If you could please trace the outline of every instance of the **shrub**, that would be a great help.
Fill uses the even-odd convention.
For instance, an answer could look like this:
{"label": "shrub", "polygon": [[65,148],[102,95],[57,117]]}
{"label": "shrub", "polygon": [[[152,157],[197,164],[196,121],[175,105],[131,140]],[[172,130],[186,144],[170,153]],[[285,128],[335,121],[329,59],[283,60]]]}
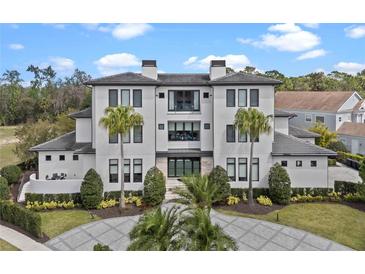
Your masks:
{"label": "shrub", "polygon": [[7,179],[3,177],[0,177],[0,200],[8,200],[10,195],[10,190],[8,184]]}
{"label": "shrub", "polygon": [[[107,199],[112,199],[119,200],[120,198],[120,191],[112,191],[108,192],[105,192],[104,195],[104,199],[109,200]],[[125,197],[132,195],[132,196],[136,196],[140,197],[143,196],[143,192],[141,191],[125,191]]]}
{"label": "shrub", "polygon": [[80,193],[73,193],[69,194],[69,193],[49,194],[29,193],[25,193],[25,203],[30,202],[36,202],[34,201],[41,202],[49,202],[53,201],[58,202],[68,202],[72,201],[76,204],[81,204],[81,198]]}
{"label": "shrub", "polygon": [[44,200],[44,194],[32,193],[25,193],[25,203],[32,202],[43,202]]}
{"label": "shrub", "polygon": [[25,207],[30,210],[37,211],[52,210],[57,208],[60,209],[72,209],[79,205],[77,203],[76,205],[73,201],[65,202],[67,201],[61,202],[52,201],[44,202],[40,202],[36,201],[32,202],[28,201]]}
{"label": "shrub", "polygon": [[22,207],[16,204],[11,201],[4,201],[0,200],[0,219],[20,227],[31,234],[36,237],[42,237],[41,222],[41,217],[39,214]]}
{"label": "shrub", "polygon": [[337,156],[339,160],[343,161],[348,158],[349,159],[350,159],[360,162],[365,159],[365,157],[361,155],[353,154],[345,152],[338,151],[337,154],[339,155]]}
{"label": "shrub", "polygon": [[334,190],[331,188],[291,188],[292,196],[294,196],[298,194],[301,195],[309,194],[313,196],[320,196],[318,195],[324,196],[328,196],[326,195]]}
{"label": "shrub", "polygon": [[365,182],[365,160],[363,160],[360,162],[359,171],[359,175],[362,180],[362,182]]}
{"label": "shrub", "polygon": [[265,206],[272,206],[272,202],[271,199],[266,196],[260,195],[262,196],[260,196],[256,199],[259,204]]}
{"label": "shrub", "polygon": [[337,161],[335,160],[337,159],[328,159],[328,166],[336,166]]}
{"label": "shrub", "polygon": [[335,181],[334,186],[334,190],[335,192],[339,192],[343,194],[344,195],[350,193],[356,193],[357,191],[357,183],[342,181]]}
{"label": "shrub", "polygon": [[351,194],[353,193],[349,193],[343,196],[343,200],[349,202],[365,202],[365,196],[362,195],[358,193]]}
{"label": "shrub", "polygon": [[223,167],[219,166],[216,166],[210,173],[208,177],[208,180],[212,183],[216,184],[218,186],[217,197],[219,201],[224,201],[231,193],[231,189],[229,181],[229,178],[226,171]]}
{"label": "shrub", "polygon": [[[244,195],[247,197],[248,193],[248,189],[242,188],[231,188],[231,195],[241,197]],[[269,189],[267,188],[253,188],[253,197],[256,198],[262,195],[267,196],[269,196]]]}
{"label": "shrub", "polygon": [[154,206],[158,205],[162,203],[165,197],[166,187],[165,178],[162,172],[156,167],[153,167],[148,170],[144,180],[144,184],[143,199],[145,203],[149,205]]}
{"label": "shrub", "polygon": [[289,176],[285,168],[284,168],[280,165],[277,163],[270,169],[268,181],[269,185],[269,194],[272,201],[279,204],[283,204],[284,205],[289,204],[291,195],[291,184]]}
{"label": "shrub", "polygon": [[128,197],[125,198],[126,205],[127,204],[134,204],[138,207],[142,205],[142,198],[138,196],[135,196],[130,193]]}
{"label": "shrub", "polygon": [[234,205],[239,203],[240,199],[239,197],[233,196],[229,196],[225,199],[227,199],[227,205]]}
{"label": "shrub", "polygon": [[327,148],[336,152],[340,151],[343,152],[348,152],[348,151],[345,145],[342,141],[338,140],[334,141],[333,141],[328,144]]}
{"label": "shrub", "polygon": [[118,201],[114,199],[109,199],[111,200],[102,200],[98,206],[97,205],[97,209],[103,209],[113,207],[117,205],[118,203]]}
{"label": "shrub", "polygon": [[97,172],[93,169],[89,169],[85,176],[83,181],[81,185],[80,192],[82,204],[86,209],[96,208],[100,203],[102,201],[103,189],[103,183],[100,177]]}
{"label": "shrub", "polygon": [[93,248],[93,251],[112,251],[108,245],[103,245],[99,243],[97,244],[95,244]]}
{"label": "shrub", "polygon": [[341,193],[337,192],[332,192],[328,194],[328,201],[333,202],[337,202],[341,201]]}
{"label": "shrub", "polygon": [[0,172],[0,175],[5,178],[7,179],[9,185],[12,184],[17,183],[19,179],[21,174],[21,170],[18,166],[14,165],[10,165],[3,167]]}

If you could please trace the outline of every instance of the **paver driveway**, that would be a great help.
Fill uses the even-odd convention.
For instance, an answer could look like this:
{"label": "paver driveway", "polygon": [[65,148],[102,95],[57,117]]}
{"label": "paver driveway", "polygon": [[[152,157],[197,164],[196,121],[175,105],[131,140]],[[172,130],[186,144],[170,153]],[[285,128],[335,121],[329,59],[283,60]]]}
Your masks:
{"label": "paver driveway", "polygon": [[[236,240],[239,250],[244,251],[262,250],[271,251],[299,250],[300,251],[306,250],[310,251],[319,250],[351,250],[351,249],[337,243],[301,230],[273,223],[247,218],[225,215],[212,210],[211,215],[213,222],[221,226],[223,230]],[[141,216],[131,216],[129,217],[120,217],[102,220],[80,226],[56,237],[45,244],[53,250],[92,250],[94,245],[98,243],[109,245],[112,250],[126,250],[130,242],[128,234]],[[170,203],[162,205],[165,209],[175,204]]]}

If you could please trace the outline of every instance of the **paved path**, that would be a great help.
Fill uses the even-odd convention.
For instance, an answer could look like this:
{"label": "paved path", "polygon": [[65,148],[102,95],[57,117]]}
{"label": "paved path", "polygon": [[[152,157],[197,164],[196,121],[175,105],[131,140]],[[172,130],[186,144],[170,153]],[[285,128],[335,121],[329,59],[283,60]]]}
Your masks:
{"label": "paved path", "polygon": [[330,185],[334,185],[334,181],[341,181],[354,182],[356,183],[363,180],[359,177],[359,173],[358,170],[351,168],[346,166],[341,163],[337,163],[337,166],[332,166],[328,168],[329,181]]}
{"label": "paved path", "polygon": [[[213,222],[223,227],[224,231],[236,240],[239,250],[245,251],[258,250],[270,250],[274,251],[287,250],[351,250],[351,249],[337,243],[312,234],[304,231],[273,223],[247,218],[225,215],[212,210],[211,215]],[[77,227],[47,242],[46,245],[54,250],[92,250],[94,245],[98,243],[109,245],[112,250],[126,250],[130,242],[128,234],[140,217],[138,216],[105,219]],[[165,208],[173,206],[173,204],[164,204]]]}
{"label": "paved path", "polygon": [[0,225],[0,238],[8,242],[19,249],[23,251],[49,251],[50,249],[44,245],[38,242],[37,242],[23,234],[2,225]]}

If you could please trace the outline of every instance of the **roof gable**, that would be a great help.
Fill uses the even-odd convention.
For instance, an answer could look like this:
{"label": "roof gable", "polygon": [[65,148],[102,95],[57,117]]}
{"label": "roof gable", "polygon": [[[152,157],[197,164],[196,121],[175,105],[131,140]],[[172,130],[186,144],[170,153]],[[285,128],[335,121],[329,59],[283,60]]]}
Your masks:
{"label": "roof gable", "polygon": [[124,73],[122,73],[104,77],[94,79],[85,83],[87,85],[105,85],[130,84],[151,85],[155,85],[159,83],[161,83],[160,82],[151,78],[144,76],[140,73],[128,72]]}

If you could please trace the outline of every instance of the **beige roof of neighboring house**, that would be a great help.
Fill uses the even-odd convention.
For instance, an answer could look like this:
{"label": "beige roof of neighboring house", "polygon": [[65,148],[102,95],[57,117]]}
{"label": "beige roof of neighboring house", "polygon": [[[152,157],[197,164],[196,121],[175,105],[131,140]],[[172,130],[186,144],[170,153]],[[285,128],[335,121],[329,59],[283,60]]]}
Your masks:
{"label": "beige roof of neighboring house", "polygon": [[275,108],[287,110],[314,110],[328,112],[336,112],[351,96],[354,92],[330,91],[282,91],[280,92],[276,92],[275,97]]}
{"label": "beige roof of neighboring house", "polygon": [[337,134],[341,134],[353,136],[358,136],[365,137],[365,124],[363,123],[344,122],[337,131]]}

